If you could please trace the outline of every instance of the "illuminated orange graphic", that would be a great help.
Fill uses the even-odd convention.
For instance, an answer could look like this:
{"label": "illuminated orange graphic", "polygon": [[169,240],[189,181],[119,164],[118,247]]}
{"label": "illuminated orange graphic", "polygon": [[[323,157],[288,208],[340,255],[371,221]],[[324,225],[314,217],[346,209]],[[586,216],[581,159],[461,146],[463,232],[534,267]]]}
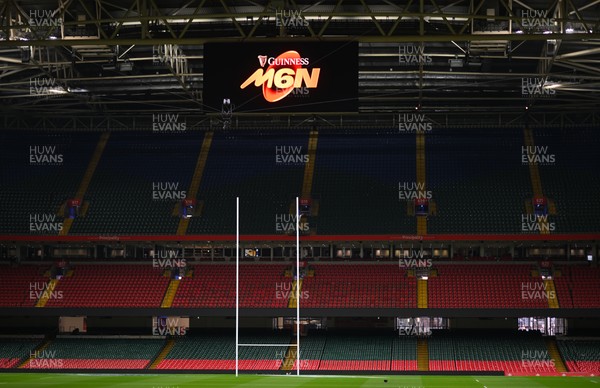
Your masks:
{"label": "illuminated orange graphic", "polygon": [[[291,50],[280,55],[276,58],[259,55],[258,58],[261,68],[258,69],[239,86],[242,90],[252,83],[257,87],[262,86],[263,95],[266,101],[271,102],[277,102],[284,98],[291,93],[293,89],[305,86],[308,88],[316,88],[318,85],[318,81],[320,73],[320,68],[313,68],[309,74],[308,69],[301,67],[309,65],[309,58],[302,58],[298,52]],[[266,64],[270,66],[265,70],[263,69]]]}

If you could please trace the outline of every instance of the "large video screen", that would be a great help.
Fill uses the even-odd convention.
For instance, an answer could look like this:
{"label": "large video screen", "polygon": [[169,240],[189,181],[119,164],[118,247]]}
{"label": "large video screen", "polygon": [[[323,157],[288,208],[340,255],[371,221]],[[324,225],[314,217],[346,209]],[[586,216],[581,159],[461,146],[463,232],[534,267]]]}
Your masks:
{"label": "large video screen", "polygon": [[230,100],[234,112],[262,113],[279,112],[358,112],[358,42],[278,42],[270,43],[209,43],[204,46],[204,80],[203,99],[206,111],[220,112],[224,99]]}

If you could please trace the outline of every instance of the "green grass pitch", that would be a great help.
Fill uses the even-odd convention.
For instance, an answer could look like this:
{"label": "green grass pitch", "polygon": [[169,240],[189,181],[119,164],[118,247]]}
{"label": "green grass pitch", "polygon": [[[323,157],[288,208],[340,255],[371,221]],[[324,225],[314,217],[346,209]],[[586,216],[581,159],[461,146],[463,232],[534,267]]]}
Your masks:
{"label": "green grass pitch", "polygon": [[403,388],[515,388],[591,387],[600,388],[600,377],[515,377],[493,376],[344,376],[287,376],[241,375],[237,378],[233,375],[195,374],[128,375],[100,374],[14,373],[0,373],[0,388],[16,387],[27,388],[43,387],[50,388],[161,388],[209,387],[224,388],[232,387],[255,388],[350,388],[357,387],[372,388],[376,387]]}

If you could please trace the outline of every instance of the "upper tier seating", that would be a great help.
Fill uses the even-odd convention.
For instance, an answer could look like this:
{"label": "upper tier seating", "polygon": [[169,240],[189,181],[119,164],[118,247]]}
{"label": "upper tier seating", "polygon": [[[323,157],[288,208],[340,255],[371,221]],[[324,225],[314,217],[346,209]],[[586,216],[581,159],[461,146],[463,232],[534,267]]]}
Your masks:
{"label": "upper tier seating", "polygon": [[[172,307],[235,308],[236,276],[236,265],[193,265],[194,273],[193,278],[184,278],[181,282]],[[240,264],[240,307],[267,308],[284,308],[288,306],[288,298],[291,291],[293,278],[284,276],[285,269],[290,266],[282,264]]]}
{"label": "upper tier seating", "polygon": [[475,233],[521,233],[521,215],[525,212],[524,199],[532,196],[529,169],[521,162],[521,147],[523,143],[523,130],[506,128],[491,130],[451,128],[436,131],[426,136],[426,153],[427,185],[437,206],[437,215],[428,218],[428,232],[432,234]]}
{"label": "upper tier seating", "polygon": [[384,308],[416,308],[416,278],[406,277],[406,271],[393,264],[376,265],[372,264],[326,265],[314,264],[315,276],[304,278],[302,287],[303,297],[301,301],[301,307],[319,307],[342,308],[347,307],[356,308],[360,307],[369,308],[375,307]]}
{"label": "upper tier seating", "polygon": [[428,307],[433,308],[548,308],[548,300],[542,295],[544,284],[540,277],[535,278],[531,276],[531,265],[461,265],[441,264],[436,266],[438,270],[438,276],[429,278],[428,283],[429,300]]}
{"label": "upper tier seating", "polygon": [[43,276],[45,270],[49,266],[29,265],[21,265],[17,267],[12,267],[5,265],[0,265],[0,272],[1,279],[0,284],[0,307],[34,307],[49,281],[49,278]]}
{"label": "upper tier seating", "polygon": [[[600,298],[597,296],[600,295],[600,268],[591,268],[587,265],[575,265],[573,266],[561,266],[561,276],[554,278],[561,307],[586,308],[600,308]],[[563,294],[566,300],[572,300],[572,307],[570,304],[563,306],[562,301]]]}
{"label": "upper tier seating", "polygon": [[308,132],[253,133],[248,131],[226,133],[218,131],[214,135],[200,186],[198,199],[204,201],[202,216],[190,219],[188,234],[234,234],[236,229],[236,197],[240,197],[240,234],[282,234],[277,231],[276,217],[289,214],[291,201],[301,193],[304,169],[304,163],[279,163],[276,157],[285,152],[294,152],[302,155],[307,154]]}
{"label": "upper tier seating", "polygon": [[581,233],[598,231],[598,219],[600,219],[600,206],[598,206],[598,194],[600,190],[600,180],[598,176],[599,163],[598,150],[600,146],[600,137],[595,129],[559,129],[546,128],[533,130],[537,146],[547,147],[546,154],[554,156],[555,163],[546,165],[540,165],[539,169],[544,195],[555,202],[557,214],[550,216],[551,221],[555,221],[555,233]]}
{"label": "upper tier seating", "polygon": [[399,201],[399,183],[410,183],[416,181],[416,148],[414,135],[385,135],[374,133],[349,135],[322,130],[319,134],[314,175],[313,193],[320,198],[320,207],[318,221],[318,234],[366,234],[389,233],[415,233],[416,223],[414,217],[408,216],[406,202]]}
{"label": "upper tier seating", "polygon": [[[428,218],[427,229],[429,234],[500,233],[522,233],[522,217],[526,212],[525,202],[534,196],[528,164],[522,162],[524,135],[523,128],[473,129],[445,128],[425,134],[425,190],[431,192],[437,214]],[[320,234],[416,234],[415,218],[407,214],[407,203],[399,199],[399,184],[416,184],[416,143],[414,134],[359,132],[342,133],[338,130],[321,129],[318,136],[311,193],[319,202],[319,215],[307,219],[312,232]],[[174,185],[176,191],[189,191],[205,132],[155,133],[136,131],[114,131],[110,136],[85,195],[87,213],[73,222],[69,235],[107,235],[176,234],[179,222],[176,209],[179,199],[158,199],[154,197],[153,183]],[[302,156],[308,153],[308,132],[291,133],[287,130],[268,132],[234,131],[215,132],[200,183],[197,198],[203,204],[201,216],[191,218],[187,234],[232,234],[235,230],[235,198],[240,197],[241,234],[278,234],[276,217],[289,214],[291,201],[303,191],[304,163],[280,163],[276,158],[280,147]],[[20,131],[2,131],[0,139],[0,234],[55,234],[59,231],[30,228],[30,216],[57,216],[56,224],[62,222],[62,215],[57,215],[62,203],[75,196],[100,138],[100,132]],[[600,209],[595,195],[600,189],[597,171],[598,130],[570,129],[566,132],[545,129],[534,131],[535,147],[548,147],[545,152],[555,156],[555,164],[538,166],[543,194],[554,202],[556,213],[549,216],[558,233],[598,232]],[[30,150],[38,149],[62,157],[59,163],[30,163]]]}
{"label": "upper tier seating", "polygon": [[[547,292],[540,277],[532,277],[532,266],[527,264],[436,264],[437,276],[430,276],[428,282],[428,308],[548,308]],[[407,270],[394,264],[318,263],[310,265],[315,275],[303,277],[300,303],[303,308],[417,308],[417,277],[407,275]],[[72,275],[60,278],[45,307],[159,307],[165,296],[170,280],[160,268],[155,268],[148,264],[117,264],[113,265],[81,264],[75,266]],[[218,308],[233,308],[235,304],[235,267],[232,263],[214,264],[190,264],[193,277],[182,277],[171,307]],[[243,263],[240,267],[240,306],[244,308],[288,308],[293,290],[293,278],[285,275],[291,264]],[[600,269],[582,265],[567,266],[562,265],[561,276],[554,277],[560,308],[599,308],[600,302],[594,296],[600,294]],[[0,300],[0,307],[34,307],[50,279],[42,275],[49,267],[25,264],[17,267],[3,266],[4,279],[0,286],[3,296]]]}
{"label": "upper tier seating", "polygon": [[[57,235],[64,216],[57,214],[61,206],[66,200],[74,198],[99,137],[100,133],[81,133],[50,131],[0,131],[0,234],[47,235]],[[36,219],[52,220],[46,224],[39,222],[30,222],[30,218]]]}
{"label": "upper tier seating", "polygon": [[58,298],[50,298],[45,307],[159,307],[165,294],[170,278],[162,276],[162,270],[148,265],[78,265],[71,277],[62,277],[54,291],[62,291],[62,296]]}
{"label": "upper tier seating", "polygon": [[176,234],[179,218],[172,214],[176,206],[185,196],[182,192],[188,191],[204,134],[196,132],[189,132],[176,134],[127,132],[113,132],[110,137],[86,194],[89,205],[88,213],[85,217],[75,219],[70,234]]}

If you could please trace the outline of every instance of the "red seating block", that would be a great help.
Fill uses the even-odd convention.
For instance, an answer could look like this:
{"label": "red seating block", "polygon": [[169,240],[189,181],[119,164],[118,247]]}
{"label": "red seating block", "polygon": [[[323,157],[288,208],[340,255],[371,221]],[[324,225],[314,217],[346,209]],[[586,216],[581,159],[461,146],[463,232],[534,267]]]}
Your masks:
{"label": "red seating block", "polygon": [[42,293],[44,285],[48,283],[49,279],[43,276],[43,272],[49,266],[29,265],[21,265],[17,267],[10,267],[3,264],[0,268],[0,276],[2,277],[0,283],[0,306],[5,307],[33,307],[37,303],[38,295]]}
{"label": "red seating block", "polygon": [[61,292],[62,298],[51,298],[45,307],[159,307],[167,289],[170,279],[162,275],[163,270],[147,265],[81,265],[76,268],[72,277],[65,277],[60,280],[55,290]]}
{"label": "red seating block", "polygon": [[19,360],[18,358],[0,358],[0,369],[4,369],[13,368],[17,367]]}
{"label": "red seating block", "polygon": [[313,265],[315,277],[304,278],[302,290],[306,298],[301,299],[301,306],[308,308],[330,307],[328,308],[416,308],[416,279],[407,277],[405,270],[400,268],[397,264],[382,264],[318,265]]}
{"label": "red seating block", "polygon": [[36,369],[144,369],[149,364],[150,360],[130,359],[57,359],[47,360],[49,359],[37,360],[33,359],[25,368]]}
{"label": "red seating block", "polygon": [[543,291],[543,283],[541,278],[532,278],[530,265],[462,265],[442,264],[437,266],[438,276],[428,278],[428,291],[429,295],[428,306],[432,308],[548,308],[548,301],[537,294],[533,297],[529,297],[527,293],[531,289]]}
{"label": "red seating block", "polygon": [[[235,265],[193,265],[194,277],[182,280],[173,303],[173,307],[235,308],[236,276],[236,270]],[[284,308],[288,306],[293,279],[284,275],[285,270],[290,265],[280,264],[240,264],[240,307],[255,308]]]}
{"label": "red seating block", "polygon": [[[157,369],[178,370],[235,370],[235,360],[232,359],[228,360],[190,359],[183,360],[179,359],[165,359],[158,364]],[[241,370],[278,370],[281,368],[282,360],[238,360],[238,368]]]}

